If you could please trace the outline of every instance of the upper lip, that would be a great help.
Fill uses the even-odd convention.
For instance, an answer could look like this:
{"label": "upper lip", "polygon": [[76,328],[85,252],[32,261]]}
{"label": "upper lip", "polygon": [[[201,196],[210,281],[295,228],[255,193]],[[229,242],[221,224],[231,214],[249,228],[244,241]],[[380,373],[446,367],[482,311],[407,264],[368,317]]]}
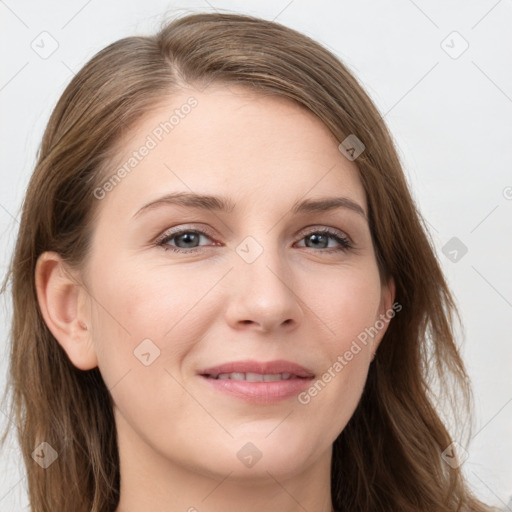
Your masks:
{"label": "upper lip", "polygon": [[314,376],[313,372],[298,364],[290,361],[282,360],[278,360],[263,362],[252,360],[247,360],[243,361],[235,361],[229,362],[213,367],[206,368],[200,371],[199,374],[215,377],[221,374],[238,372],[237,373],[275,374],[284,373],[289,373],[298,377],[309,378]]}

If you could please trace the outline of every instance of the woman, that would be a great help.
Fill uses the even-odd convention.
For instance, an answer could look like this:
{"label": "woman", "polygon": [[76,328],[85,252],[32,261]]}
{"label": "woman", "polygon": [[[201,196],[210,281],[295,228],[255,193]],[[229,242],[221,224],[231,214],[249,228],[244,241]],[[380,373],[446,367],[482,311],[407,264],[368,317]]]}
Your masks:
{"label": "woman", "polygon": [[436,410],[434,388],[469,402],[468,380],[452,334],[455,306],[408,188],[392,140],[377,110],[354,77],[331,53],[309,38],[279,24],[243,15],[198,14],[174,20],[154,36],[124,38],[101,51],[72,79],[51,116],[27,193],[10,274],[14,301],[10,374],[13,399],[12,418],[17,422],[28,478],[29,497],[33,511],[89,511],[266,510],[327,512],[333,510],[384,511],[488,511],[470,492],[460,472],[463,458]]}

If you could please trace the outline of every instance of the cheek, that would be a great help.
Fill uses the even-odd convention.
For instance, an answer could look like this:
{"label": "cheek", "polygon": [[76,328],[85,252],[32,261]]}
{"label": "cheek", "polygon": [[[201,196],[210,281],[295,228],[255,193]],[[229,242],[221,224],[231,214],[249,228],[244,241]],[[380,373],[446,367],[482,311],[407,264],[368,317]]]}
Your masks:
{"label": "cheek", "polygon": [[315,314],[320,322],[325,328],[326,340],[329,346],[343,351],[350,345],[351,341],[367,328],[374,324],[378,314],[381,298],[381,288],[379,275],[376,265],[368,265],[340,267],[336,273],[331,270],[328,274],[316,276],[314,282],[316,286],[311,287],[311,278],[307,279],[303,286],[303,292],[304,300]]}
{"label": "cheek", "polygon": [[[119,264],[114,268],[106,269],[105,275],[98,275],[93,287],[94,291],[93,307],[94,313],[93,327],[95,345],[97,349],[100,369],[107,384],[112,384],[127,371],[137,372],[145,368],[145,362],[152,368],[175,366],[201,338],[211,319],[211,311],[207,307],[210,302],[206,299],[218,280],[217,273],[194,274],[189,275],[177,266],[157,269],[138,269]],[[143,372],[143,376],[151,381],[151,374]]]}
{"label": "cheek", "polygon": [[[97,297],[94,324],[94,337],[98,355],[98,366],[107,387],[110,391],[118,413],[131,425],[139,428],[141,436],[147,423],[169,425],[172,418],[161,411],[177,412],[184,409],[184,405],[190,398],[178,383],[182,381],[178,366],[200,337],[198,331],[200,327],[195,316],[193,324],[187,321],[193,317],[194,307],[200,297],[206,293],[206,283],[195,287],[172,287],[173,282],[182,282],[184,278],[167,268],[167,277],[157,279],[148,272],[127,272],[123,278],[117,274],[102,282],[98,280],[95,290]],[[166,273],[163,269],[160,274]]]}
{"label": "cheek", "polygon": [[381,295],[380,279],[376,265],[368,265],[359,267],[344,267],[336,274],[331,273],[331,279],[320,279],[314,293],[310,293],[309,299],[313,302],[312,309],[319,319],[318,323],[329,328],[322,328],[323,335],[319,339],[318,349],[323,351],[324,359],[323,371],[299,399],[299,403],[314,408],[320,423],[328,421],[328,416],[333,414],[337,417],[332,428],[338,428],[348,422],[359,400],[365,384],[371,357],[374,338],[380,334],[373,329],[378,318]]}
{"label": "cheek", "polygon": [[187,271],[175,266],[155,268],[138,268],[134,265],[125,264],[123,269],[120,265],[108,272],[108,279],[98,279],[94,288],[102,307],[97,308],[107,325],[114,323],[124,332],[123,337],[129,336],[134,343],[139,338],[149,338],[160,341],[171,335],[173,331],[182,328],[182,322],[187,322],[187,317],[194,309],[201,299],[216,283],[218,276],[214,273],[207,274]]}

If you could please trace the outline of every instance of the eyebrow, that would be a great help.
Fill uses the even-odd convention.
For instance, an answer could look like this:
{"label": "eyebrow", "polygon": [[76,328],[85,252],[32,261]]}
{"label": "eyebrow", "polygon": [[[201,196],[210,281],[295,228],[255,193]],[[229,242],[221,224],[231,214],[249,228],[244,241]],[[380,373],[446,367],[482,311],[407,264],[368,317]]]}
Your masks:
{"label": "eyebrow", "polygon": [[[164,195],[142,206],[133,216],[134,218],[147,211],[153,210],[164,205],[177,205],[192,208],[230,213],[235,208],[235,204],[229,199],[221,196],[205,195],[186,192],[177,192]],[[355,212],[367,220],[366,214],[364,210],[358,203],[347,197],[325,197],[317,199],[308,199],[301,201],[296,201],[291,208],[293,214],[331,211],[338,208],[344,208]]]}

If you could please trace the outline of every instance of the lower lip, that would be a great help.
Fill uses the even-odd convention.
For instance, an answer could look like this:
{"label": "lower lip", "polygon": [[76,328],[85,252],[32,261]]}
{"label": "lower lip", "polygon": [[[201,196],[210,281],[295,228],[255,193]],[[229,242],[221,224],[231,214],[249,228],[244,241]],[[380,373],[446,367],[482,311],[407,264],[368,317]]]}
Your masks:
{"label": "lower lip", "polygon": [[296,396],[302,391],[311,385],[312,378],[298,378],[276,381],[256,382],[232,380],[233,379],[218,379],[206,377],[201,375],[200,377],[215,389],[237,398],[250,402],[264,404],[273,403]]}

